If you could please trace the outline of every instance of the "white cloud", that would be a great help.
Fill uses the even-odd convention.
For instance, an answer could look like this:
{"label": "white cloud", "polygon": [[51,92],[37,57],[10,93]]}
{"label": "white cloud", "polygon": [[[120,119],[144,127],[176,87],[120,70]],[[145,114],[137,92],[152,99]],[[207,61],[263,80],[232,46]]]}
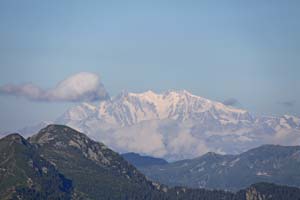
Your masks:
{"label": "white cloud", "polygon": [[167,152],[167,151],[163,142],[163,137],[158,130],[158,126],[157,122],[153,121],[148,121],[148,123],[140,123],[134,126],[124,127],[113,132],[108,135],[109,139],[108,143],[110,147],[111,146],[116,147],[117,150],[123,152],[128,151],[137,152],[149,155],[152,155],[156,157],[163,157]]}
{"label": "white cloud", "polygon": [[101,82],[100,78],[97,74],[85,72],[81,72],[65,79],[59,83],[53,88],[49,89],[43,89],[33,84],[29,83],[20,85],[8,84],[0,87],[0,94],[11,95],[19,97],[24,97],[30,100],[41,101],[69,101],[73,102],[84,101],[93,101],[105,99],[110,98],[102,83]]}
{"label": "white cloud", "polygon": [[[177,122],[172,120],[170,121],[149,120],[147,121],[143,121],[135,125],[116,128],[111,127],[111,129],[103,130],[104,124],[94,121],[92,123],[88,123],[84,130],[82,130],[73,124],[69,123],[67,125],[73,127],[75,127],[81,131],[86,133],[94,139],[102,142],[114,150],[121,153],[128,152],[135,152],[156,157],[162,157],[170,161],[180,160],[189,158],[193,158],[202,155],[210,150],[203,139],[195,137],[191,134],[189,129],[176,124]],[[171,124],[178,127],[171,130],[170,127]]]}
{"label": "white cloud", "polygon": [[170,153],[169,157],[173,160],[192,158],[202,155],[208,152],[209,148],[206,145],[204,140],[196,137],[194,137],[190,132],[190,130],[182,127],[173,137],[169,137],[169,140],[167,144],[167,148]]}

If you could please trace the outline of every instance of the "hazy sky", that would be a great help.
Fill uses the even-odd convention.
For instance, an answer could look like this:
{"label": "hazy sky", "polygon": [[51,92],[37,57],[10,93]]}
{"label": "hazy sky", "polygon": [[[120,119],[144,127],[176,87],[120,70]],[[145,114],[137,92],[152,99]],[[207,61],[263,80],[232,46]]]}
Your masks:
{"label": "hazy sky", "polygon": [[[197,95],[220,101],[231,100],[254,113],[280,115],[286,113],[300,115],[300,0],[285,0],[217,1],[211,0],[201,1],[74,1],[50,0],[46,1],[0,0],[0,85],[11,84],[21,84],[30,82],[42,88],[52,88],[60,81],[73,74],[80,72],[90,72],[100,74],[103,84],[112,97],[124,89],[134,92],[140,92],[150,89],[160,92],[170,89],[186,89]],[[15,97],[2,95],[0,99],[0,131],[7,131],[44,120],[54,119],[74,103],[37,102]]]}

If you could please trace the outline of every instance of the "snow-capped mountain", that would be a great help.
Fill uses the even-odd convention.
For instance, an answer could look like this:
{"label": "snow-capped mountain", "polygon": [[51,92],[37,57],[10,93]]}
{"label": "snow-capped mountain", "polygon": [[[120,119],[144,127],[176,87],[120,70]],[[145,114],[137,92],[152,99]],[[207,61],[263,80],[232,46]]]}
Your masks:
{"label": "snow-capped mountain", "polygon": [[170,91],[160,94],[149,91],[142,93],[133,93],[123,92],[119,95],[109,100],[103,101],[97,104],[87,103],[83,103],[68,110],[61,117],[57,119],[56,123],[65,124],[77,129],[88,134],[95,139],[102,141],[110,147],[120,152],[126,152],[131,151],[154,156],[163,157],[170,160],[175,160],[195,157],[210,151],[221,153],[238,153],[263,144],[280,144],[291,145],[300,144],[300,119],[294,116],[270,117],[267,116],[259,117],[252,115],[248,111],[226,106],[221,103],[197,96],[184,90],[182,91]]}
{"label": "snow-capped mountain", "polygon": [[68,110],[58,121],[69,122],[79,121],[77,123],[87,119],[96,118],[108,124],[120,127],[132,126],[144,121],[155,120],[175,120],[179,122],[185,122],[191,120],[195,120],[207,123],[216,120],[223,125],[231,124],[235,124],[241,121],[253,121],[252,116],[247,111],[225,106],[221,103],[212,101],[192,94],[184,90],[182,91],[171,91],[161,94],[157,94],[151,91],[148,91],[140,94],[124,92],[111,100],[101,102],[98,106],[86,103],[84,103]]}

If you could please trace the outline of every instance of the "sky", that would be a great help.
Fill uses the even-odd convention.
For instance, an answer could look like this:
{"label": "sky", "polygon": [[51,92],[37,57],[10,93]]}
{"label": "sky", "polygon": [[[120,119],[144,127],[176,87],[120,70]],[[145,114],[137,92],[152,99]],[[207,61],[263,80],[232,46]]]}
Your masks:
{"label": "sky", "polygon": [[238,106],[260,115],[275,115],[290,114],[300,116],[300,6],[300,0],[255,0],[249,1],[234,0],[220,1],[214,0],[188,1],[75,1],[59,0],[31,1],[1,0],[0,8],[0,86],[30,84],[43,95],[42,99],[52,98],[52,100],[43,101],[11,95],[2,92],[0,96],[0,131],[8,131],[42,121],[55,119],[65,110],[84,99],[80,92],[76,101],[70,97],[57,96],[62,81],[75,74],[86,72],[96,74],[96,84],[103,85],[111,97],[123,91],[142,92],[150,89],[157,92],[161,92],[172,89],[178,90],[185,89],[200,96]]}

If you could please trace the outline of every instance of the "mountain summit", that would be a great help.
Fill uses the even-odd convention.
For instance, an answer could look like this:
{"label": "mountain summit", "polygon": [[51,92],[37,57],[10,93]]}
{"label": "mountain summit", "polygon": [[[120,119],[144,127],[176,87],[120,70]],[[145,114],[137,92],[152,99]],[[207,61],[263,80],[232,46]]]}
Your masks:
{"label": "mountain summit", "polygon": [[10,134],[0,140],[0,198],[3,199],[71,199],[71,194],[73,189],[71,181],[67,179],[49,162],[37,153],[37,149],[19,134]]}
{"label": "mountain summit", "polygon": [[185,90],[180,91],[170,91],[160,94],[154,93],[153,91],[149,91],[142,93],[133,93],[123,92],[116,97],[108,101],[103,101],[97,106],[95,106],[85,103],[77,107],[71,109],[64,114],[63,120],[81,120],[93,113],[97,113],[99,119],[100,119],[106,123],[113,124],[121,127],[134,125],[143,121],[171,119],[173,120],[184,121],[191,119],[208,118],[221,118],[225,121],[233,121],[245,119],[249,119],[250,115],[246,111],[226,106],[221,103],[212,101],[192,94]]}
{"label": "mountain summit", "polygon": [[152,196],[158,192],[152,182],[146,180],[146,178],[131,165],[116,153],[109,149],[104,144],[92,140],[85,135],[69,127],[61,125],[48,125],[47,127],[41,130],[35,135],[29,138],[30,143],[37,146],[39,154],[43,155],[47,160],[55,165],[57,169],[67,177],[74,181],[75,196],[79,199],[126,199],[127,194],[134,194],[131,199],[141,199],[153,192]]}
{"label": "mountain summit", "polygon": [[137,152],[156,157],[162,157],[170,161],[196,157],[210,151],[229,154],[236,154],[266,143],[271,144],[296,145],[300,143],[300,119],[296,117],[286,115],[281,117],[263,116],[255,116],[245,110],[235,108],[198,96],[192,94],[185,90],[180,91],[168,91],[164,93],[158,94],[152,91],[148,91],[143,93],[132,93],[124,92],[111,99],[94,104],[90,103],[83,103],[69,109],[62,116],[58,118],[56,122],[61,124],[65,124],[86,133],[96,140],[102,141],[111,148],[119,152]]}

